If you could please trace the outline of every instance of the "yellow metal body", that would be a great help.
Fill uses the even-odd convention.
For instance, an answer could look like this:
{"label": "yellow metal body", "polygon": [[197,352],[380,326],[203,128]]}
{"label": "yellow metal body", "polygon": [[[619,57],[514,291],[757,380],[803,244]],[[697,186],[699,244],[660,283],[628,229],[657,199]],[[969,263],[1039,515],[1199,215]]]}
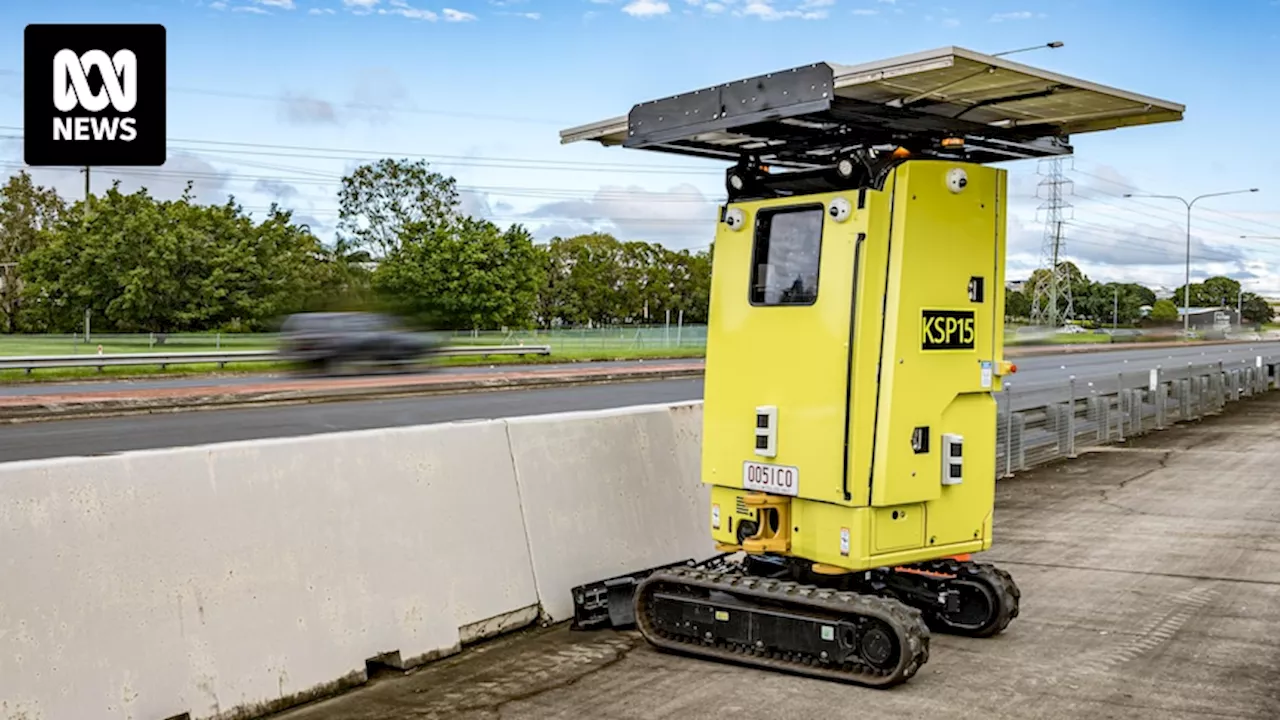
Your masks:
{"label": "yellow metal body", "polygon": [[[814,562],[822,572],[857,571],[985,550],[991,546],[995,479],[996,405],[994,395],[1001,387],[1003,345],[1006,170],[984,165],[925,159],[905,161],[891,170],[881,188],[736,203],[724,209],[738,219],[720,222],[715,241],[705,379],[702,479],[711,486],[712,536],[722,547],[795,556]],[[952,477],[944,453],[948,434],[960,439],[959,478]],[[744,521],[761,529],[750,539],[739,536]]]}

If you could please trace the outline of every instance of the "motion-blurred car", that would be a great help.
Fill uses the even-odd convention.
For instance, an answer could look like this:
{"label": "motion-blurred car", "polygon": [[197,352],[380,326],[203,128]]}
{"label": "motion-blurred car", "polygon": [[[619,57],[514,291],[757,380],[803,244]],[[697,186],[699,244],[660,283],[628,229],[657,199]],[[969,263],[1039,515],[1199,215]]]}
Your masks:
{"label": "motion-blurred car", "polygon": [[282,325],[281,352],[287,360],[330,375],[345,366],[373,364],[407,367],[423,359],[438,347],[438,343],[408,330],[395,318],[375,313],[352,312],[300,313],[289,316]]}

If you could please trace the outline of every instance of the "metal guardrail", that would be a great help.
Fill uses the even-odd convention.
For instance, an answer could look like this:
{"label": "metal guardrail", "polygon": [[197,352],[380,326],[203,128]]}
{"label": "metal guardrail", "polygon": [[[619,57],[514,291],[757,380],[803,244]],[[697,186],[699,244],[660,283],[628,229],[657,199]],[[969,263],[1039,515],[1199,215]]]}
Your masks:
{"label": "metal guardrail", "polygon": [[1062,458],[1075,458],[1083,448],[1103,446],[1182,422],[1219,414],[1228,403],[1256,396],[1280,387],[1280,351],[1268,351],[1243,361],[1235,359],[1119,371],[1106,378],[1096,375],[1083,380],[1074,378],[1056,386],[1040,386],[1020,391],[1016,383],[998,394],[996,477],[1011,477],[1014,473]]}
{"label": "metal guardrail", "polygon": [[[240,351],[150,353],[130,353],[95,355],[60,355],[0,357],[0,370],[24,370],[29,374],[35,369],[94,367],[101,370],[105,367],[157,365],[163,369],[170,365],[216,364],[221,368],[231,363],[285,361],[285,357],[276,350],[246,350]],[[502,356],[551,355],[550,345],[527,345],[477,346],[460,345],[437,348],[426,356]]]}

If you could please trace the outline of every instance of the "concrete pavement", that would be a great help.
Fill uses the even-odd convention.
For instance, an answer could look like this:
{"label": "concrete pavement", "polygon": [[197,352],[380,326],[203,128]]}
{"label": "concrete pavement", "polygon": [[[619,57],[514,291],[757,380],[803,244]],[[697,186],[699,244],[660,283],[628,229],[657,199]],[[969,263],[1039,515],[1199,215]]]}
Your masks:
{"label": "concrete pavement", "polygon": [[544,718],[738,720],[792,717],[995,718],[1183,719],[1280,717],[1280,485],[1280,447],[1274,441],[1280,422],[1280,394],[1273,393],[1229,407],[1223,416],[1145,436],[1125,446],[1091,451],[1076,460],[1044,467],[998,483],[995,548],[981,559],[997,562],[1013,572],[1023,591],[1022,614],[1004,635],[985,641],[934,635],[930,661],[910,683],[890,691],[868,690],[654,652],[633,633],[571,633],[561,626],[488,643],[405,676],[378,680],[351,693],[277,716],[277,720],[369,720],[393,717],[538,720]]}

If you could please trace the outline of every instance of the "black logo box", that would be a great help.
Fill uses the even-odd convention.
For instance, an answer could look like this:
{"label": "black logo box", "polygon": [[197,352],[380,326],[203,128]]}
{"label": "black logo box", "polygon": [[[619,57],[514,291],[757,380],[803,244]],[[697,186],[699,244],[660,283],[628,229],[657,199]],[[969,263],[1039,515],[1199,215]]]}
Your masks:
{"label": "black logo box", "polygon": [[974,311],[944,310],[922,310],[921,350],[970,350],[975,348],[976,319]]}
{"label": "black logo box", "polygon": [[[167,155],[166,28],[159,24],[30,24],[24,30],[24,161],[30,166],[158,166],[164,164]],[[110,57],[124,48],[136,55],[137,103],[129,112],[119,112],[109,103],[99,112],[90,112],[79,106],[68,112],[59,111],[54,102],[54,59],[56,54],[67,48],[80,56],[91,50],[100,50]],[[110,139],[100,134],[94,140],[55,139],[55,122],[88,117],[90,123],[111,123],[130,118],[136,135],[132,140]],[[103,93],[103,79],[99,70],[91,66],[85,69],[90,91]]]}

